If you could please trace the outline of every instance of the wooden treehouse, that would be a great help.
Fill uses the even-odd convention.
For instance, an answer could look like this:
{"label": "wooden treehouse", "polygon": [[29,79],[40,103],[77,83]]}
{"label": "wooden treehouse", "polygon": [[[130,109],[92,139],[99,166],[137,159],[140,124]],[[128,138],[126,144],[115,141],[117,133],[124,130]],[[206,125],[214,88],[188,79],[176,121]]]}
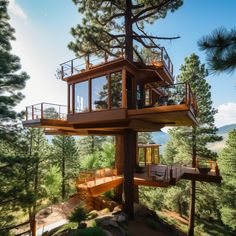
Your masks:
{"label": "wooden treehouse", "polygon": [[137,131],[158,131],[166,125],[178,126],[181,125],[192,125],[196,124],[195,115],[197,111],[197,107],[196,102],[190,87],[187,83],[182,83],[174,84],[173,70],[173,66],[169,57],[164,48],[160,51],[160,57],[146,65],[139,62],[131,62],[123,57],[113,58],[108,58],[105,54],[103,62],[100,58],[89,61],[88,57],[85,63],[79,64],[81,62],[78,58],[61,64],[60,75],[61,79],[67,83],[68,91],[68,97],[67,106],[43,103],[30,106],[26,108],[26,121],[23,122],[24,126],[43,127],[48,134],[60,134],[83,135],[96,134],[113,135],[121,133],[125,129],[131,129]]}
{"label": "wooden treehouse", "polygon": [[68,93],[67,106],[45,103],[33,105],[26,108],[26,120],[22,123],[26,127],[39,127],[44,129],[46,134],[67,135],[116,135],[116,169],[88,171],[81,174],[77,181],[77,187],[87,188],[92,196],[96,196],[109,189],[116,187],[118,196],[122,197],[122,191],[124,191],[124,209],[132,218],[133,210],[133,203],[137,197],[137,186],[141,185],[161,187],[167,187],[174,184],[180,179],[187,179],[214,182],[220,182],[221,178],[216,167],[212,167],[206,174],[200,173],[199,169],[179,164],[165,165],[160,165],[159,145],[137,145],[137,132],[149,132],[158,131],[165,126],[196,126],[197,103],[188,83],[174,83],[173,66],[165,48],[161,48],[157,58],[147,63],[133,62],[120,55],[115,58],[109,58],[105,53],[104,57],[96,58],[90,56],[86,57],[85,63],[81,63],[81,59],[73,59],[60,65],[59,75],[61,79],[67,83],[67,89]]}

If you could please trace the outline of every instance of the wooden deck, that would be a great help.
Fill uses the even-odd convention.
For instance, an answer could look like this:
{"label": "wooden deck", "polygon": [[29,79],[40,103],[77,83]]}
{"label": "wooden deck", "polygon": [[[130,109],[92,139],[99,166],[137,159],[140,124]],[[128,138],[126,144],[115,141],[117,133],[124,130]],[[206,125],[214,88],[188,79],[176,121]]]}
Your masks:
{"label": "wooden deck", "polygon": [[[144,173],[134,173],[134,184],[142,186],[163,187],[167,187],[175,185],[178,181],[182,179],[191,180],[201,181],[206,182],[221,183],[222,177],[216,174],[215,170],[211,170],[206,174],[202,174],[195,168],[185,166],[177,165],[149,165],[144,168]],[[114,171],[110,172],[107,170],[108,176],[101,174],[101,170],[95,170],[100,173],[98,177],[95,176],[98,174],[87,174],[88,177],[82,179],[78,178],[76,186],[78,188],[86,188],[91,196],[96,197],[109,190],[114,188],[123,183],[123,175],[110,174],[115,172]]]}

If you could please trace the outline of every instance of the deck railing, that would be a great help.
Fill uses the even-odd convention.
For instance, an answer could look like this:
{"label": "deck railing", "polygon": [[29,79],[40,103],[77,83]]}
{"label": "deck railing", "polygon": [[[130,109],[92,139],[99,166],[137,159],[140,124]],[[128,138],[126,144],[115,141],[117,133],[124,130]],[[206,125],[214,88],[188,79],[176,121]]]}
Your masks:
{"label": "deck railing", "polygon": [[29,106],[26,107],[26,120],[49,119],[58,120],[66,120],[67,118],[67,106],[57,104],[43,103],[38,103],[40,104],[36,104]]}
{"label": "deck railing", "polygon": [[81,184],[83,185],[84,184],[88,187],[91,185],[95,185],[105,183],[106,181],[106,177],[110,177],[111,179],[109,180],[113,180],[113,178],[116,178],[117,174],[117,169],[115,168],[101,168],[103,169],[91,170],[84,170],[80,171],[79,175],[76,180],[76,184],[77,186]]}
{"label": "deck railing", "polygon": [[149,105],[142,105],[146,102],[143,100],[138,100],[137,103],[137,108],[140,109],[147,107],[156,107],[161,106],[176,105],[185,104],[189,106],[191,111],[196,115],[198,110],[198,109],[195,97],[188,83],[179,83],[171,85],[165,86],[161,86],[157,85],[153,84],[148,84],[148,87],[153,90],[158,94],[158,98],[156,100],[152,100]]}
{"label": "deck railing", "polygon": [[[116,56],[110,56],[106,53],[101,53],[101,57],[94,54],[88,54],[82,58],[76,58],[72,59],[60,64],[60,69],[57,70],[57,77],[63,80],[64,79],[71,76],[75,75],[93,68],[115,60],[121,58],[125,58],[124,52],[122,51],[116,53]],[[156,55],[157,55],[152,61],[148,62],[147,63],[146,61],[147,65],[151,65],[156,64],[153,62],[163,62],[165,67],[169,72],[172,76],[173,74],[173,65],[169,56],[165,48],[161,47]]]}

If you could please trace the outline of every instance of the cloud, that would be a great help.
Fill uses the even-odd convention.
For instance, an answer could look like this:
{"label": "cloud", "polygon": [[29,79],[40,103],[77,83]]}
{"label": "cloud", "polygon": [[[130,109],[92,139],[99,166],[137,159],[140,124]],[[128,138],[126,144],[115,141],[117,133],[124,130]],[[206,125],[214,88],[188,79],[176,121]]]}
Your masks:
{"label": "cloud", "polygon": [[215,123],[217,127],[220,127],[226,125],[232,124],[236,124],[236,103],[234,103],[230,102],[230,103],[223,104],[218,107],[218,112],[215,116]]}
{"label": "cloud", "polygon": [[16,0],[10,0],[9,3],[9,8],[8,6],[9,13],[10,15],[15,16],[24,20],[28,17],[27,16],[26,14],[20,5],[16,3]]}

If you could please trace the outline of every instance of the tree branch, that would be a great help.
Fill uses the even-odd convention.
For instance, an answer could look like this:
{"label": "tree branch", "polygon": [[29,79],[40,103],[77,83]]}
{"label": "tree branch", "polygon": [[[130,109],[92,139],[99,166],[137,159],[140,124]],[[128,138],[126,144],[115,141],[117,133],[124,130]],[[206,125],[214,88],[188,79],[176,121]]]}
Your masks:
{"label": "tree branch", "polygon": [[[167,0],[165,1],[159,5],[152,5],[152,6],[145,9],[141,11],[135,16],[134,15],[133,22],[133,23],[137,22],[153,15],[158,12],[160,8],[167,4],[171,2],[173,0]],[[143,14],[147,13],[148,12],[151,11],[153,11],[149,13],[143,16]]]}
{"label": "tree branch", "polygon": [[124,16],[124,13],[118,13],[114,15],[107,19],[106,20],[105,22],[101,22],[96,16],[95,19],[100,25],[104,26],[108,23],[115,18]]}

